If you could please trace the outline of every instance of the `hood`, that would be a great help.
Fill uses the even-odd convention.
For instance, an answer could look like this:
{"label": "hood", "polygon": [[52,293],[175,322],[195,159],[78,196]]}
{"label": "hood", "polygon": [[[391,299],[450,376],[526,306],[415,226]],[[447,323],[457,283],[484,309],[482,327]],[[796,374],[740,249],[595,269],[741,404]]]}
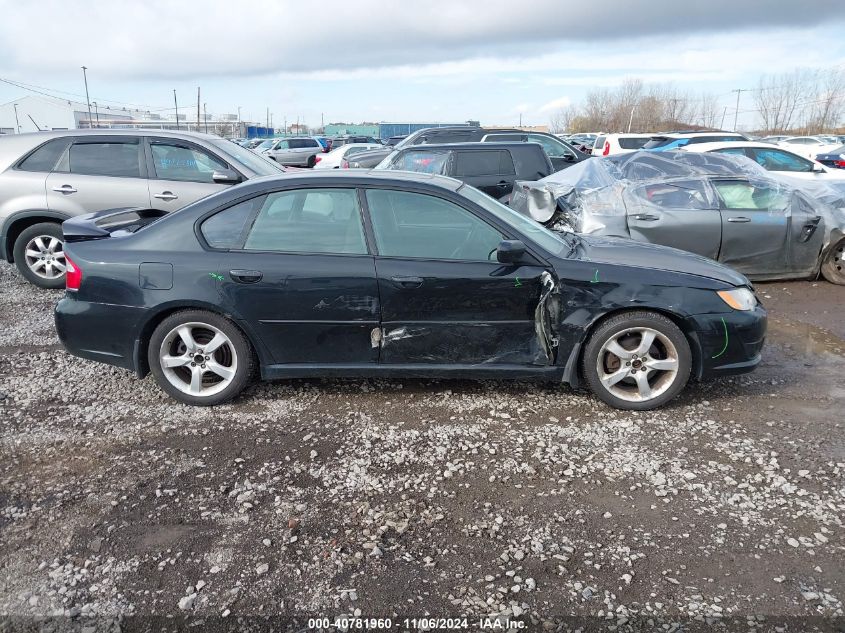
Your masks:
{"label": "hood", "polygon": [[751,284],[745,276],[708,258],[677,249],[660,245],[638,242],[622,238],[603,237],[588,235],[578,235],[579,242],[576,257],[583,260],[689,274],[716,280],[736,286],[750,286]]}

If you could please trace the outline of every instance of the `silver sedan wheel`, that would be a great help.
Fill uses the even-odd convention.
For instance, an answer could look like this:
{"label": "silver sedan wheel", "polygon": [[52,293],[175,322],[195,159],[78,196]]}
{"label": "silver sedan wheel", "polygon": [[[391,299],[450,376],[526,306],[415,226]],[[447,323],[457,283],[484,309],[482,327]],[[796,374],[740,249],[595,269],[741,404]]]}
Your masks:
{"label": "silver sedan wheel", "polygon": [[238,367],[238,359],[234,346],[229,338],[219,329],[206,323],[192,322],[180,325],[169,332],[161,344],[159,352],[159,362],[164,375],[171,384],[184,393],[194,396],[202,397],[215,395],[230,385],[236,375]]}
{"label": "silver sedan wheel", "polygon": [[678,353],[673,343],[664,335],[655,329],[644,327],[634,327],[614,334],[602,347],[598,356],[597,365],[598,375],[602,385],[613,395],[628,402],[643,402],[651,400],[659,396],[669,389],[678,377],[679,365]]}
{"label": "silver sedan wheel", "polygon": [[25,246],[25,258],[27,267],[36,275],[44,279],[53,280],[58,278],[65,274],[66,268],[66,262],[62,242],[57,238],[47,235],[33,237]]}

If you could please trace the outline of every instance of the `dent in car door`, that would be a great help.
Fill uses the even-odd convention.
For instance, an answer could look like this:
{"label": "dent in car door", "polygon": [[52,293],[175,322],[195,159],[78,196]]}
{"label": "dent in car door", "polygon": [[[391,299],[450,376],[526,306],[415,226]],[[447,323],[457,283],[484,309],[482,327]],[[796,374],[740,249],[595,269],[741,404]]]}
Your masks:
{"label": "dent in car door", "polygon": [[213,172],[231,169],[227,163],[207,150],[192,143],[179,140],[162,138],[149,138],[145,149],[150,176],[149,183],[149,194],[152,207],[166,211],[174,211],[229,186],[213,182]]}
{"label": "dent in car door", "polygon": [[718,209],[710,191],[700,179],[669,182],[650,183],[626,191],[624,196],[629,234],[632,239],[674,247],[714,259],[718,256],[721,238],[721,221]]}
{"label": "dent in car door", "polygon": [[790,196],[774,184],[763,181],[755,182],[739,179],[713,181],[721,205],[722,243],[718,260],[744,274],[755,275],[785,272],[789,271],[787,238]]}
{"label": "dent in car door", "polygon": [[375,239],[379,252],[376,262],[382,318],[381,363],[398,365],[441,364],[469,366],[496,365],[545,366],[554,363],[554,342],[548,320],[539,326],[544,336],[538,336],[538,318],[543,318],[556,288],[545,266],[505,264],[490,260],[503,237],[502,233],[459,205],[433,196],[417,193],[369,189],[366,195]]}
{"label": "dent in car door", "polygon": [[48,209],[73,215],[115,208],[136,206],[148,207],[150,202],[142,149],[138,137],[124,136],[98,136],[77,138],[64,152],[53,172],[46,178],[46,196]]}

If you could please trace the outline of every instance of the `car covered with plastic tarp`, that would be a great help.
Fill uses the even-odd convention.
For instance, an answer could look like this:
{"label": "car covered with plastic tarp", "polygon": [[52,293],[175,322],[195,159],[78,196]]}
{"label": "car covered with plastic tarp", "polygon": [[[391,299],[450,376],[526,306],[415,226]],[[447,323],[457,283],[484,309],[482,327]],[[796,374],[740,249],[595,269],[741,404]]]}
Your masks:
{"label": "car covered with plastic tarp", "polygon": [[756,280],[816,277],[820,272],[831,282],[845,284],[845,184],[802,183],[772,174],[747,157],[708,153],[638,151],[633,153],[589,160],[537,181],[518,181],[510,205],[516,210],[555,230],[625,238],[675,247],[717,260]]}

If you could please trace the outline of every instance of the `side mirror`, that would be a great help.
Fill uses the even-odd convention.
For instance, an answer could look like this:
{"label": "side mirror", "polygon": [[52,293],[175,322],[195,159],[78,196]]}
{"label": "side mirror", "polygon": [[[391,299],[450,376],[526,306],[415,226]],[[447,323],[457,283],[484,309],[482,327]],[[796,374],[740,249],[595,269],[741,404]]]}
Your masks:
{"label": "side mirror", "polygon": [[241,177],[234,171],[230,169],[225,169],[223,170],[218,170],[213,173],[212,178],[213,182],[219,184],[233,184],[241,182]]}
{"label": "side mirror", "polygon": [[497,261],[501,263],[506,263],[510,264],[517,263],[522,259],[526,251],[525,244],[519,240],[502,240],[497,247]]}
{"label": "side mirror", "polygon": [[817,173],[824,173],[825,171],[824,167],[822,165],[815,163],[813,163],[812,170],[812,172]]}

